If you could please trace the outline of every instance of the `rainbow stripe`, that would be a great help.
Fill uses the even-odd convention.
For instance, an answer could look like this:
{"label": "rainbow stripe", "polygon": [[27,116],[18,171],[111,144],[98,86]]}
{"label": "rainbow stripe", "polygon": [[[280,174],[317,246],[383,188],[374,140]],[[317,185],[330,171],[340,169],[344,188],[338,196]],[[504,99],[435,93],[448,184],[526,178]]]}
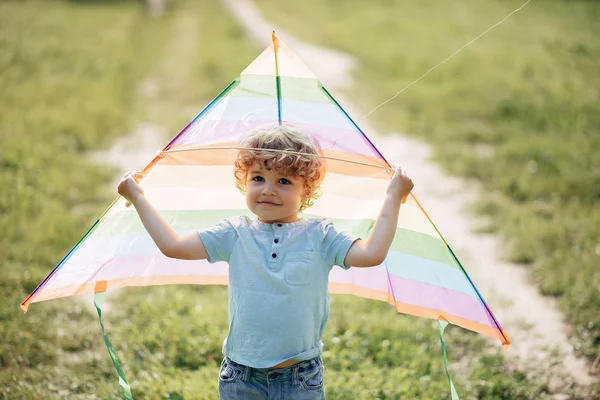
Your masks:
{"label": "rainbow stripe", "polygon": [[[366,238],[381,208],[390,174],[387,161],[302,62],[279,40],[274,40],[274,45],[269,47],[180,132],[144,170],[146,177],[142,183],[147,197],[177,232],[183,234],[212,226],[223,218],[243,214],[249,215],[244,198],[234,187],[232,160],[241,136],[254,128],[280,122],[296,126],[319,139],[327,158],[328,173],[323,185],[323,195],[305,217],[325,217],[334,221],[336,227]],[[376,268],[342,270],[335,266],[330,275],[330,292],[356,295],[389,302],[400,312],[449,322],[498,339],[505,345],[511,343],[463,268],[415,198],[411,196],[402,207],[394,241],[384,263]],[[123,198],[116,200],[76,245],[21,305],[24,312],[31,303],[63,297],[104,291],[121,287],[178,284],[227,284],[228,267],[225,263],[210,264],[205,261],[186,261],[170,259],[161,254],[144,229],[135,211],[126,207]]]}

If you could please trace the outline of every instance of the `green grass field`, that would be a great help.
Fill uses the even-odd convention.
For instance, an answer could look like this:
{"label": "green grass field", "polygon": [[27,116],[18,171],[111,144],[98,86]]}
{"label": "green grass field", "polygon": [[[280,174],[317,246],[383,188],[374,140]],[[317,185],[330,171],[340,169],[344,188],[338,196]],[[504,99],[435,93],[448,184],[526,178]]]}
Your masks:
{"label": "green grass field", "polygon": [[[186,120],[184,109],[191,108],[188,120],[259,54],[216,0],[171,0],[168,13],[160,21],[147,18],[140,2],[86,1],[0,2],[0,187],[9,189],[0,191],[0,297],[0,399],[113,399],[121,397],[116,374],[106,351],[95,314],[79,299],[63,299],[33,305],[25,316],[17,306],[51,270],[116,196],[106,186],[116,171],[90,162],[89,152],[108,147],[115,138],[127,132],[138,122],[150,121],[164,125],[174,135]],[[108,296],[110,307],[103,319],[124,367],[136,399],[216,399],[216,379],[227,322],[227,293],[224,287],[175,286],[127,289]],[[333,296],[331,318],[324,339],[328,399],[450,398],[436,328],[432,321],[397,315],[389,305],[346,296]],[[522,372],[504,363],[500,350],[482,338],[458,328],[449,328],[446,334],[455,382],[463,398],[498,399],[542,399],[549,396],[545,377],[529,382]],[[195,30],[194,52],[186,58],[189,74],[181,78],[181,63],[171,59],[178,28],[191,17],[195,20],[184,26]],[[416,133],[418,124],[407,107],[396,116],[388,109],[384,114],[389,125],[401,124]],[[162,79],[159,100],[149,101],[139,94],[141,85],[150,75]],[[392,92],[396,84],[385,84],[388,92],[365,87],[364,108]],[[514,211],[507,195],[494,206],[498,216]],[[469,99],[465,88],[463,102],[477,105],[479,99]],[[487,124],[491,136],[498,135],[495,124]],[[439,91],[439,97],[451,96],[452,88]],[[376,75],[378,70],[363,65],[360,69]],[[440,99],[437,111],[441,115],[446,112]],[[439,126],[460,126],[457,121],[445,123]],[[443,131],[431,136],[443,140]]]}
{"label": "green grass field", "polygon": [[[599,65],[600,3],[587,1],[534,1],[371,115],[368,119],[384,130],[403,130],[432,144],[436,150],[436,157],[452,173],[479,180],[488,192],[477,211],[492,218],[493,223],[482,230],[502,232],[508,244],[507,258],[530,269],[543,294],[559,297],[563,310],[574,327],[572,341],[575,351],[593,360],[600,352],[600,85]],[[366,113],[389,98],[524,3],[518,0],[504,1],[463,0],[459,3],[429,0],[414,2],[409,1],[309,0],[301,2],[279,2],[275,0],[257,0],[267,18],[290,30],[301,39],[343,50],[355,56],[358,63],[354,75],[358,84],[352,95]]]}
{"label": "green grass field", "polygon": [[161,33],[168,24],[146,20],[137,3],[40,2],[0,2],[0,161],[0,262],[2,266],[0,316],[0,398],[32,399],[73,398],[94,398],[89,394],[96,393],[101,399],[104,388],[113,392],[114,382],[113,372],[99,338],[96,318],[75,299],[39,305],[25,316],[18,311],[18,306],[85,231],[115,196],[102,185],[116,172],[93,165],[86,156],[86,152],[108,146],[114,138],[130,129],[136,119],[135,102],[136,87],[160,55]]}

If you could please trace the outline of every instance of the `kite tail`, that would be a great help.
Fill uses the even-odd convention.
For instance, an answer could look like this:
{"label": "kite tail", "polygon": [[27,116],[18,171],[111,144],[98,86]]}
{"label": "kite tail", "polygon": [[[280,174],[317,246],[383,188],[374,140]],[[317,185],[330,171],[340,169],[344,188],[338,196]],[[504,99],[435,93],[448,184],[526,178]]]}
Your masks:
{"label": "kite tail", "polygon": [[133,400],[133,398],[129,384],[122,368],[119,362],[116,352],[107,335],[102,321],[102,312],[101,308],[104,301],[105,291],[95,293],[94,298],[94,304],[96,308],[105,343],[112,361],[118,373],[119,377],[119,386],[120,384],[125,400]]}
{"label": "kite tail", "polygon": [[448,366],[447,348],[443,338],[443,333],[445,329],[449,322],[442,320],[438,320],[439,333],[442,349],[443,350],[444,364],[449,384],[450,387],[451,397],[452,400],[460,400],[457,392],[451,378]]}

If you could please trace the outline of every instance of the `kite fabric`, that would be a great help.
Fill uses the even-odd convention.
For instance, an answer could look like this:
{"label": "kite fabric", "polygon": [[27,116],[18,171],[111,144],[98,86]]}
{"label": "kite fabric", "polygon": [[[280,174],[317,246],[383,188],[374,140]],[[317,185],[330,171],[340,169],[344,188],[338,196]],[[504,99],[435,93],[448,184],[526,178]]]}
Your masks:
{"label": "kite fabric", "polygon": [[[322,196],[304,214],[304,218],[325,217],[333,221],[336,227],[366,238],[381,208],[392,171],[388,162],[300,59],[273,34],[273,43],[209,104],[146,166],[141,184],[148,199],[180,235],[213,226],[226,217],[249,214],[244,197],[234,186],[233,161],[242,136],[256,128],[287,124],[315,137],[322,147],[328,170],[322,186]],[[500,340],[503,345],[511,343],[452,251],[412,194],[402,208],[394,240],[383,264],[372,268],[352,268],[346,271],[335,266],[330,275],[330,292],[349,294],[389,302],[399,312],[444,321]],[[187,261],[168,258],[161,253],[145,230],[135,210],[119,197],[46,278],[21,304],[23,312],[32,303],[68,296],[102,292],[121,287],[179,284],[228,285],[228,264],[222,263],[210,264],[206,261]]]}

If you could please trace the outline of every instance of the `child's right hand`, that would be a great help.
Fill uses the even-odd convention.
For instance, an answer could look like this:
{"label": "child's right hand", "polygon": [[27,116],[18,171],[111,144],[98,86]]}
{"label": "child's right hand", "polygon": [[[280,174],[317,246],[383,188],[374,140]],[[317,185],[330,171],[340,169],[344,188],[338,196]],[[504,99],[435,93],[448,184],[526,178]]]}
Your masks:
{"label": "child's right hand", "polygon": [[136,172],[130,172],[124,175],[124,176],[118,185],[118,193],[127,200],[127,207],[138,197],[144,195],[144,191],[138,183],[144,176],[142,173]]}

